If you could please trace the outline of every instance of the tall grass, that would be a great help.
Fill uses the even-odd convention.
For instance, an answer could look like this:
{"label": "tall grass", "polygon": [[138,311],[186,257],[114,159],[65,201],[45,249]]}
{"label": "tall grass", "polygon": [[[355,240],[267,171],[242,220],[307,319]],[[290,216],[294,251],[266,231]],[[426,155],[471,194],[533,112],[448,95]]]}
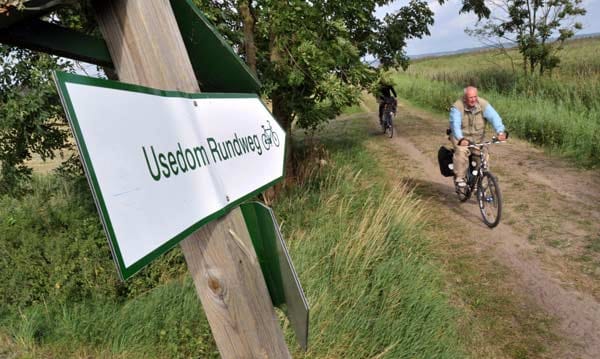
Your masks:
{"label": "tall grass", "polygon": [[21,311],[3,324],[5,335],[10,336],[19,352],[17,357],[33,357],[37,358],[66,357],[179,358],[191,357],[212,358],[219,357],[206,320],[190,279],[169,282],[156,288],[145,294],[124,303],[96,299],[73,303],[34,305]]}
{"label": "tall grass", "polygon": [[[386,187],[381,180],[384,176],[374,163],[374,159],[360,146],[351,146],[341,140],[338,146],[344,150],[332,152],[331,166],[313,173],[302,186],[291,192],[276,208],[282,215],[283,227],[297,268],[312,307],[310,350],[304,357],[317,358],[457,358],[465,356],[457,325],[458,312],[450,306],[443,292],[443,284],[436,268],[430,264],[427,256],[429,243],[422,233],[423,214],[419,202],[414,199],[406,186]],[[348,138],[343,132],[337,136]]]}
{"label": "tall grass", "polygon": [[[17,198],[8,195],[0,197],[0,300],[5,310],[24,307],[49,301],[58,303],[77,302],[85,299],[102,298],[121,300],[153,288],[157,284],[181,274],[182,258],[175,252],[162,257],[144,270],[141,275],[126,283],[120,282],[116,274],[109,247],[88,187],[84,179],[72,181],[53,175],[36,175],[31,182],[32,192]],[[4,311],[0,310],[0,319]]]}
{"label": "tall grass", "polygon": [[563,78],[554,77],[524,76],[520,73],[514,73],[502,68],[493,68],[465,73],[442,70],[427,75],[419,74],[415,76],[462,87],[469,85],[474,85],[487,92],[495,92],[506,96],[519,97],[533,97],[539,100],[547,100],[565,107],[575,112],[600,111],[600,103],[598,99],[600,95],[600,78],[578,78],[567,81]]}
{"label": "tall grass", "polygon": [[402,97],[426,107],[439,111],[446,111],[451,104],[462,95],[462,89],[467,85],[475,85],[479,87],[481,96],[489,100],[502,116],[510,132],[537,144],[575,159],[581,165],[591,167],[600,166],[600,74],[600,61],[598,57],[600,46],[600,39],[587,39],[570,43],[563,53],[562,66],[548,76],[525,76],[517,66],[514,71],[508,59],[493,52],[483,52],[440,58],[422,60],[415,62],[407,72],[398,74],[397,85]]}
{"label": "tall grass", "polygon": [[[521,72],[522,60],[521,55],[514,49],[509,49],[506,54],[495,50],[482,51],[458,55],[419,59],[412,62],[408,70],[411,74],[428,74],[441,72],[464,74],[502,69],[511,72]],[[600,37],[577,40],[567,42],[564,48],[559,54],[561,62],[558,68],[554,69],[550,75],[555,78],[572,79],[596,78],[600,77]]]}
{"label": "tall grass", "polygon": [[125,283],[118,279],[107,242],[85,181],[73,181],[53,175],[35,175],[31,184],[32,192],[19,198],[7,196],[0,197],[0,327],[0,337],[9,338],[11,350],[18,357],[78,357],[87,355],[103,357],[173,357],[190,355],[195,352],[214,352],[214,347],[193,290],[189,284],[185,285],[172,281],[185,273],[182,255],[175,249],[151,264],[133,279]]}

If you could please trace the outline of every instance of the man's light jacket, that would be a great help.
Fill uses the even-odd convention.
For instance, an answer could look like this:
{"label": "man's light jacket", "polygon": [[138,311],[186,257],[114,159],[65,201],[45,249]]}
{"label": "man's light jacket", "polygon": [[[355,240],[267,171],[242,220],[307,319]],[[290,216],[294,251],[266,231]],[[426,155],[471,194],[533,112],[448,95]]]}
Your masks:
{"label": "man's light jacket", "polygon": [[470,138],[482,141],[485,135],[485,120],[491,123],[497,133],[506,131],[499,115],[494,108],[490,105],[488,101],[480,97],[477,104],[471,109],[466,108],[462,99],[456,101],[452,106],[450,110],[450,125],[453,137],[458,141],[462,138]]}

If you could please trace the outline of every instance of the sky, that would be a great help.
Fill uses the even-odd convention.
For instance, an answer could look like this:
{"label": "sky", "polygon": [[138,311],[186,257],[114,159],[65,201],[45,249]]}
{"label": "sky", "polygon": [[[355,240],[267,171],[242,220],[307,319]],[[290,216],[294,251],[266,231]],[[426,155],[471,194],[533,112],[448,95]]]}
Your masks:
{"label": "sky", "polygon": [[[418,39],[409,40],[407,46],[407,55],[412,56],[440,52],[460,50],[461,49],[479,47],[484,45],[476,39],[468,36],[464,33],[464,29],[468,27],[473,27],[477,21],[477,17],[472,14],[458,14],[462,4],[462,0],[447,0],[444,5],[439,5],[438,0],[428,0],[430,7],[435,15],[435,23],[430,29],[431,35]],[[583,29],[576,34],[600,33],[600,21],[593,21],[594,18],[600,18],[600,0],[583,0],[583,7],[587,9],[587,14],[577,20],[583,23]],[[409,3],[409,0],[395,1],[389,5],[381,7],[376,10],[376,17],[383,18],[386,13],[392,12]],[[97,76],[95,65],[80,63],[81,68],[77,72],[92,76]]]}
{"label": "sky", "polygon": [[[409,56],[419,55],[438,52],[453,51],[466,48],[470,48],[484,46],[477,39],[470,37],[464,33],[464,29],[468,27],[473,27],[477,21],[477,16],[470,14],[458,14],[462,4],[462,0],[449,0],[443,5],[439,5],[438,0],[428,0],[430,7],[435,15],[435,23],[430,29],[431,35],[420,39],[413,39],[408,41],[406,52]],[[584,0],[582,5],[587,11],[587,15],[578,19],[583,25],[583,29],[576,34],[586,34],[600,32],[600,21],[594,19],[600,18],[600,0]],[[395,1],[391,4],[380,8],[376,10],[376,15],[382,19],[386,12],[394,11],[408,4],[408,0]]]}

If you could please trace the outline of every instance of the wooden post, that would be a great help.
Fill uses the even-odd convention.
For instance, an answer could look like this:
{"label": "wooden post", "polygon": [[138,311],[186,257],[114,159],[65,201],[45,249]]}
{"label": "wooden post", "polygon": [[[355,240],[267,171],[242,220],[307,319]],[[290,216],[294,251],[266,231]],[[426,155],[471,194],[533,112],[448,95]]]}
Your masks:
{"label": "wooden post", "polygon": [[[239,207],[222,218],[208,224],[183,241],[181,246],[222,358],[290,358],[262,273]],[[200,91],[179,30],[168,0],[94,0],[93,4],[102,34],[107,43],[116,71],[121,81],[167,90],[194,92]]]}

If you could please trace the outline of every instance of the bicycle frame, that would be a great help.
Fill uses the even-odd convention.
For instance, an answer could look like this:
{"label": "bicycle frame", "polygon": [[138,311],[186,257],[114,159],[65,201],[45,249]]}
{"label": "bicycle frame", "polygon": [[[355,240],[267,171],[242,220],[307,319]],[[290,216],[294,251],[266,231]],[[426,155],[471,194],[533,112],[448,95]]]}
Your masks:
{"label": "bicycle frame", "polygon": [[496,226],[500,221],[502,208],[502,198],[497,179],[489,170],[488,160],[486,158],[486,150],[489,145],[504,142],[493,138],[492,140],[481,143],[471,144],[467,147],[471,149],[479,151],[479,162],[474,166],[471,160],[471,155],[469,159],[469,167],[467,175],[467,186],[462,188],[457,185],[455,188],[461,202],[467,201],[476,190],[477,192],[477,198],[479,207],[485,224],[492,228]]}
{"label": "bicycle frame", "polygon": [[279,147],[279,140],[277,134],[273,131],[272,126],[268,120],[267,121],[268,127],[261,125],[263,132],[261,135],[261,139],[265,149],[268,150],[273,144],[275,147]]}
{"label": "bicycle frame", "polygon": [[393,127],[393,118],[395,117],[396,105],[395,100],[390,100],[386,99],[383,103],[382,116],[380,123],[382,127],[383,132],[388,134],[389,138],[393,137],[394,128]]}
{"label": "bicycle frame", "polygon": [[[475,186],[478,182],[479,178],[481,178],[485,172],[488,172],[489,165],[485,155],[485,149],[491,144],[496,144],[505,142],[503,141],[499,141],[495,138],[491,139],[493,140],[468,145],[469,149],[479,150],[479,163],[475,166],[472,165],[471,160],[472,155],[469,156],[469,166],[467,174],[467,188],[469,188],[469,192],[473,191]],[[472,172],[476,172],[475,174]]]}

